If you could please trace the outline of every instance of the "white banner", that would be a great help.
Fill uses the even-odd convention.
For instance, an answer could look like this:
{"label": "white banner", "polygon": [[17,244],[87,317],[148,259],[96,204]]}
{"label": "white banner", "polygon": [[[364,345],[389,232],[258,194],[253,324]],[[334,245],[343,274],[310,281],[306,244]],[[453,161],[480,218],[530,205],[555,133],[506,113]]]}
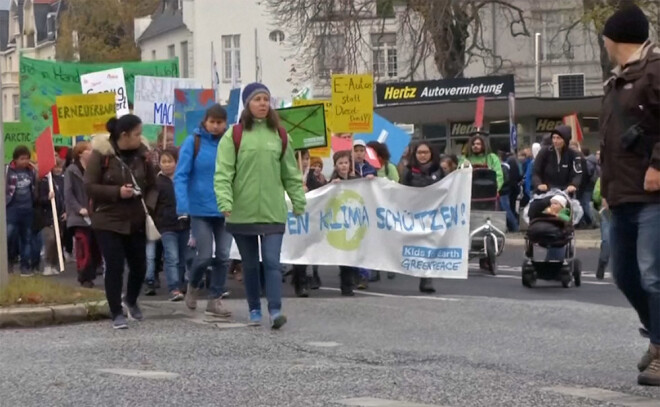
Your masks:
{"label": "white banner", "polygon": [[123,67],[85,74],[80,76],[82,89],[82,94],[111,93],[115,93],[116,97],[116,104],[117,118],[130,113],[128,102]]}
{"label": "white banner", "polygon": [[134,113],[141,118],[144,123],[168,126],[174,126],[174,89],[185,89],[202,88],[201,84],[195,79],[154,77],[146,76],[135,76],[134,101]]}
{"label": "white banner", "polygon": [[[382,178],[371,180],[352,180],[330,185],[308,193],[306,213],[299,217],[289,213],[282,250],[281,262],[285,264],[344,265],[376,270],[394,272],[420,277],[466,279],[468,272],[470,201],[472,174],[471,168],[457,170],[439,182],[425,188],[407,187]],[[234,243],[232,258],[240,258]]]}

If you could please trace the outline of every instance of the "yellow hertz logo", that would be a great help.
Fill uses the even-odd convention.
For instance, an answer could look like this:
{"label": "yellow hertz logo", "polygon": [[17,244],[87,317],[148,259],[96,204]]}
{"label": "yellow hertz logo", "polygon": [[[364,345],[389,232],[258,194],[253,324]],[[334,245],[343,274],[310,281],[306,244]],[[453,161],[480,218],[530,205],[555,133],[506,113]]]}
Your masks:
{"label": "yellow hertz logo", "polygon": [[417,87],[411,87],[407,86],[404,88],[397,88],[393,86],[387,86],[385,90],[384,99],[387,100],[411,99],[415,99],[417,94]]}

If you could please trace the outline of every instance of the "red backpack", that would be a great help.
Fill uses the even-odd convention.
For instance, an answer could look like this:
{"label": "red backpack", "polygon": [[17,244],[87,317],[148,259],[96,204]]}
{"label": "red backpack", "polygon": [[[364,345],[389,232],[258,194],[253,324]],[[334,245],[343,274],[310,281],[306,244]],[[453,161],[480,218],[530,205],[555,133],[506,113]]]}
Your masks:
{"label": "red backpack", "polygon": [[[233,142],[234,142],[236,157],[238,154],[243,134],[243,125],[240,123],[233,125],[232,134]],[[280,161],[284,158],[288,145],[288,136],[286,130],[282,127],[278,127],[278,133],[280,137],[282,145],[282,149],[280,157]],[[199,152],[201,141],[201,136],[195,133],[193,161],[196,158]]]}

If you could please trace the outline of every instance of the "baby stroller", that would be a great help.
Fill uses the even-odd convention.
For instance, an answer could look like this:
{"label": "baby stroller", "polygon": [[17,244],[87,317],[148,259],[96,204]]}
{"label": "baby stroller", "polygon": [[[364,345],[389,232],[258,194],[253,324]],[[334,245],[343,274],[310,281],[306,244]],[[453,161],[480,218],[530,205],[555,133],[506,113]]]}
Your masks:
{"label": "baby stroller", "polygon": [[[583,213],[578,200],[573,200],[564,192],[556,189],[540,195],[535,195],[526,208],[524,216],[528,218],[529,226],[525,236],[525,259],[522,266],[522,284],[526,287],[531,288],[535,286],[538,279],[554,281],[560,281],[564,288],[568,288],[574,283],[577,288],[581,285],[581,261],[575,258],[576,251],[574,226],[580,221]],[[545,214],[544,210],[551,204],[551,199],[558,195],[564,198],[570,217],[567,221],[552,215]]]}

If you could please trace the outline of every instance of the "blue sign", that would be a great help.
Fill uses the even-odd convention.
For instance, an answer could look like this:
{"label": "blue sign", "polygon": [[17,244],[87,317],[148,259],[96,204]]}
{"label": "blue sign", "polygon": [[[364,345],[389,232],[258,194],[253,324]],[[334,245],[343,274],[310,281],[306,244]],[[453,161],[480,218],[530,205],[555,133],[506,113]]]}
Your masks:
{"label": "blue sign", "polygon": [[194,134],[196,128],[200,127],[204,119],[207,110],[193,110],[185,112],[185,128],[186,134],[190,135]]}
{"label": "blue sign", "polygon": [[238,114],[240,103],[241,92],[241,88],[230,89],[229,103],[227,107],[227,113],[228,117],[227,124],[228,126],[234,124],[238,122]]}
{"label": "blue sign", "polygon": [[367,143],[371,141],[380,141],[387,145],[391,156],[390,160],[393,164],[397,165],[406,148],[410,144],[411,136],[403,130],[378,114],[374,113],[373,122],[373,133],[360,133],[354,134],[354,139],[361,139]]}

